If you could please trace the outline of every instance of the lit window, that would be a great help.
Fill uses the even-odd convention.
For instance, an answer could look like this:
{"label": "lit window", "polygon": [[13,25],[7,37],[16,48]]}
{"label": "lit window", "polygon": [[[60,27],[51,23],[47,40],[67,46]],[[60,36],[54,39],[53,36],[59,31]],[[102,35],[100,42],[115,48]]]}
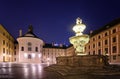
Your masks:
{"label": "lit window", "polygon": [[26,54],[28,53],[24,53],[24,56],[26,59],[28,55]]}
{"label": "lit window", "polygon": [[39,59],[41,56],[41,54],[38,54]]}
{"label": "lit window", "polygon": [[32,58],[35,58],[35,53],[32,53]]}

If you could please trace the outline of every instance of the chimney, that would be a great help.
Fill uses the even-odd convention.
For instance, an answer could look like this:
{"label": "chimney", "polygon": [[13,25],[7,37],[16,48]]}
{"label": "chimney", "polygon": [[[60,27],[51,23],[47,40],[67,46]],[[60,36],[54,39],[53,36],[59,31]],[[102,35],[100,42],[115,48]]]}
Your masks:
{"label": "chimney", "polygon": [[22,35],[22,30],[20,28],[19,33],[19,37],[23,36]]}
{"label": "chimney", "polygon": [[90,33],[91,34],[94,32],[91,30]]}

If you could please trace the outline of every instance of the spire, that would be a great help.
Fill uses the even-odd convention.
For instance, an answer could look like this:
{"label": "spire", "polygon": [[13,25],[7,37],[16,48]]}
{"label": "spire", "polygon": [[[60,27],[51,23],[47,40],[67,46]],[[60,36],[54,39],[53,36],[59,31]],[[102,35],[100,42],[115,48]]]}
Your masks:
{"label": "spire", "polygon": [[33,32],[33,26],[30,24],[28,28],[28,32]]}

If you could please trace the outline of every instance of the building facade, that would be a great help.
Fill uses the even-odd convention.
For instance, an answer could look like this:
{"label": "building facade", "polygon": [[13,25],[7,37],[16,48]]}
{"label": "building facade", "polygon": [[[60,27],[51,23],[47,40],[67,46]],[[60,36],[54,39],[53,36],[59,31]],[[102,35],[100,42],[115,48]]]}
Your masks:
{"label": "building facade", "polygon": [[71,46],[67,46],[62,44],[57,44],[51,43],[53,44],[45,44],[43,47],[42,56],[42,60],[43,58],[42,62],[45,63],[55,64],[56,62],[56,57],[63,56],[71,56],[73,52],[71,51],[74,49],[70,49],[74,47],[70,45]]}
{"label": "building facade", "polygon": [[88,44],[86,46],[86,52],[90,55],[108,55],[109,58],[109,62],[112,63],[120,63],[120,19],[117,19],[107,24],[103,27],[97,30],[90,33],[90,40]]}
{"label": "building facade", "polygon": [[18,38],[17,37],[18,44],[16,44],[16,52],[17,52],[16,56],[16,60],[17,62],[32,63],[41,63],[42,58],[41,60],[42,52],[43,44],[44,44],[43,40],[42,40],[36,36],[33,32],[33,29],[31,25],[30,25],[28,29],[28,32],[26,34],[22,35],[22,31],[20,29],[20,34]]}
{"label": "building facade", "polygon": [[[15,44],[15,40],[7,30],[1,25],[0,26],[0,62],[15,62],[40,63],[48,63],[55,64],[56,62],[56,57],[63,56],[73,56],[75,51],[74,47],[71,45],[67,46],[60,44],[58,45],[53,43],[51,44],[44,43],[44,41],[36,36],[33,32],[32,26],[31,25],[28,29],[28,32],[23,35],[21,29],[20,31],[18,39],[17,37],[17,41]],[[86,45],[85,50],[88,54],[89,55],[108,55],[110,64],[111,63],[120,63],[120,19],[117,19],[107,24],[103,27],[97,30],[91,32],[90,35],[90,40],[88,44]]]}
{"label": "building facade", "polygon": [[0,24],[0,62],[13,62],[14,60],[14,44],[15,40],[12,36],[3,26],[3,25]]}

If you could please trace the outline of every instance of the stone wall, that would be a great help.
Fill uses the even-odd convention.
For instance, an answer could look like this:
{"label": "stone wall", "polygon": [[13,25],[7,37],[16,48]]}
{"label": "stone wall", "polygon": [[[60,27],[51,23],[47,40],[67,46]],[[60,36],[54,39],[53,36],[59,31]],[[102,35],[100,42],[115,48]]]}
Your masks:
{"label": "stone wall", "polygon": [[107,65],[108,65],[107,58],[106,56],[100,55],[85,55],[83,56],[70,56],[58,57],[56,58],[57,62],[57,65],[63,65],[72,66],[85,67],[101,67]]}

